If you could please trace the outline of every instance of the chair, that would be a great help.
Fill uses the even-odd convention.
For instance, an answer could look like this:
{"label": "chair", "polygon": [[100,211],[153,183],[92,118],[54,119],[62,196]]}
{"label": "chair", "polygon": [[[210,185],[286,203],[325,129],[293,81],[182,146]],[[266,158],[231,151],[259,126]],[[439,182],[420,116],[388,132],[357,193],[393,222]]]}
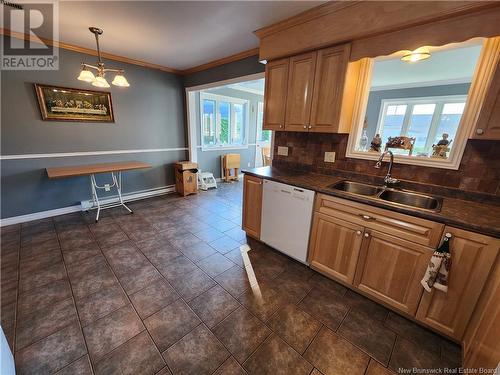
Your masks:
{"label": "chair", "polygon": [[261,147],[262,160],[263,166],[267,166],[271,165],[271,160],[270,147]]}

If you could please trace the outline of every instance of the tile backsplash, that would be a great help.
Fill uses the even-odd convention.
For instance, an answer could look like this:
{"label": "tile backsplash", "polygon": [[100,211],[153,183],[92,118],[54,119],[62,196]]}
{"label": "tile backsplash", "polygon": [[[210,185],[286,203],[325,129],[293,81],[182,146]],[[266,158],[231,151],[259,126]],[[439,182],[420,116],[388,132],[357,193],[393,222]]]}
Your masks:
{"label": "tile backsplash", "polygon": [[[347,171],[377,176],[384,176],[387,171],[386,165],[380,169],[374,169],[375,161],[350,158],[345,157],[347,145],[348,134],[336,134],[285,132],[276,132],[275,138],[273,166],[303,170],[326,174],[336,171]],[[460,166],[458,170],[452,170],[401,164],[395,164],[392,173],[396,178],[469,191],[500,196],[500,141],[468,140]],[[324,161],[325,152],[336,152],[335,163],[329,163]],[[277,147],[288,147],[288,156],[277,155]]]}

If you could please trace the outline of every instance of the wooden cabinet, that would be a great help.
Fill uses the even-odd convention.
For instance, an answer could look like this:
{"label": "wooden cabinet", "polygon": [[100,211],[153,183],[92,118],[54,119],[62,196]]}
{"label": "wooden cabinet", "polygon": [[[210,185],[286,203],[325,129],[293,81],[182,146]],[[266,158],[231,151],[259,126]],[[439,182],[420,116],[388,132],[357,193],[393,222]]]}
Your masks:
{"label": "wooden cabinet", "polygon": [[286,108],[285,129],[289,131],[308,131],[310,126],[311,105],[313,94],[313,87],[315,79],[316,60],[317,52],[313,52],[291,57],[290,59],[288,75],[288,84],[286,104]]}
{"label": "wooden cabinet", "polygon": [[265,130],[284,130],[285,122],[285,115],[288,80],[289,58],[269,62],[266,64],[265,75],[265,88],[263,128]]}
{"label": "wooden cabinet", "polygon": [[264,129],[271,130],[334,132],[339,132],[339,126],[344,94],[345,82],[349,59],[350,45],[347,44],[303,54],[280,60],[269,62],[266,66],[266,75],[264,121]]}
{"label": "wooden cabinet", "polygon": [[376,231],[367,230],[364,235],[365,239],[362,246],[355,278],[355,286],[360,290],[407,314],[414,315],[417,309],[423,290],[420,282],[433,252],[430,248]]}
{"label": "wooden cabinet", "polygon": [[445,232],[451,233],[450,249],[452,254],[452,266],[449,276],[449,287],[446,293],[434,290],[429,293],[424,293],[416,316],[418,320],[436,329],[457,340],[461,340],[471,317],[481,292],[500,249],[500,240],[486,236],[450,227],[445,227]]}
{"label": "wooden cabinet", "polygon": [[347,66],[349,61],[350,45],[342,45],[318,51],[311,112],[309,125],[311,131],[315,132],[330,133],[339,132],[340,117],[346,77]]}
{"label": "wooden cabinet", "polygon": [[309,261],[311,266],[334,278],[349,284],[353,283],[359,253],[363,237],[363,227],[358,225],[353,224],[319,213],[315,213],[313,221],[309,251]]}
{"label": "wooden cabinet", "polygon": [[260,239],[261,223],[262,197],[262,179],[252,176],[246,175],[244,176],[243,197],[243,214],[242,225],[243,229],[248,235],[257,239]]}

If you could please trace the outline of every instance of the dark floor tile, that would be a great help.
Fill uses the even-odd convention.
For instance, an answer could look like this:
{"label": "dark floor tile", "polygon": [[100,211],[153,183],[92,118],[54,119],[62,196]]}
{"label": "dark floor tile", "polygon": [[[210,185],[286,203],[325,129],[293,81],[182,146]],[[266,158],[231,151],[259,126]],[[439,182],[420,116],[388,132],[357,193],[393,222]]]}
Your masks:
{"label": "dark floor tile", "polygon": [[294,305],[289,304],[275,313],[268,322],[268,326],[298,352],[302,354],[318,332],[322,325],[321,323]]}
{"label": "dark floor tile", "polygon": [[209,276],[214,277],[234,266],[234,263],[229,260],[220,253],[216,253],[198,262],[197,265],[209,275]]}
{"label": "dark floor tile", "polygon": [[194,298],[206,291],[216,284],[214,281],[201,270],[197,268],[196,270],[187,274],[178,277],[170,281],[172,285],[181,296],[187,301],[189,301]]}
{"label": "dark floor tile", "polygon": [[99,247],[96,243],[89,243],[76,248],[67,249],[63,251],[64,260],[67,265],[82,261],[82,260],[100,255],[101,255],[101,251]]}
{"label": "dark floor tile", "polygon": [[139,268],[149,264],[146,257],[137,249],[131,241],[126,241],[103,249],[103,252],[112,268],[118,277],[124,276]]}
{"label": "dark floor tile", "polygon": [[117,231],[112,232],[105,235],[98,236],[97,239],[99,246],[104,247],[102,248],[109,246],[123,242],[129,240],[129,236],[122,231],[121,230],[117,230]]}
{"label": "dark floor tile", "polygon": [[240,243],[227,236],[224,235],[224,236],[217,239],[213,241],[209,242],[209,245],[216,249],[220,253],[224,254],[240,246]]}
{"label": "dark floor tile", "polygon": [[383,306],[355,292],[351,290],[348,290],[344,297],[345,302],[351,307],[351,309],[358,313],[364,314],[372,318],[383,322],[386,320],[389,310]]}
{"label": "dark floor tile", "polygon": [[336,294],[339,296],[343,296],[347,293],[347,288],[340,284],[320,274],[316,273],[311,277],[310,282],[315,289],[327,291],[329,293]]}
{"label": "dark floor tile", "polygon": [[376,361],[372,359],[370,359],[369,365],[365,375],[394,375],[396,374],[389,369],[383,366],[379,363]]}
{"label": "dark floor tile", "polygon": [[15,303],[6,304],[2,303],[0,307],[0,322],[3,330],[7,331],[8,332],[14,331],[16,315],[16,303],[14,302]]}
{"label": "dark floor tile", "polygon": [[457,368],[462,366],[462,351],[461,346],[445,339],[442,339],[441,348],[441,357],[444,362],[448,363],[450,368]]}
{"label": "dark floor tile", "polygon": [[[66,279],[62,279],[28,291],[19,295],[17,311],[19,316],[25,316],[55,303],[66,299],[72,297],[69,281]],[[4,296],[2,294],[2,300],[4,300]]]}
{"label": "dark floor tile", "polygon": [[120,286],[117,283],[110,287],[102,289],[94,293],[76,301],[76,304],[82,326],[85,326],[126,305],[128,301]]}
{"label": "dark floor tile", "polygon": [[150,247],[145,247],[142,251],[153,265],[160,269],[163,269],[171,264],[173,260],[182,255],[180,251],[173,247],[173,245],[165,243],[161,243],[158,241],[159,243]]}
{"label": "dark floor tile", "polygon": [[103,265],[107,265],[105,257],[101,254],[95,256],[87,258],[73,264],[67,265],[68,274],[71,280],[77,279],[93,271],[93,270],[103,266]]}
{"label": "dark floor tile", "polygon": [[165,350],[202,322],[199,319],[182,300],[178,300],[171,304],[144,320],[145,325],[159,349],[161,351]]}
{"label": "dark floor tile", "polygon": [[248,259],[247,252],[248,251],[245,246],[240,246],[240,247],[230,251],[230,252],[225,253],[224,256],[226,257],[234,263],[243,268],[245,267],[245,261]]}
{"label": "dark floor tile", "polygon": [[300,273],[296,273],[291,271],[286,271],[278,275],[273,281],[272,279],[270,283],[274,286],[278,293],[288,300],[291,303],[295,304],[302,300],[309,292],[312,288],[312,284]]}
{"label": "dark floor tile", "polygon": [[195,236],[201,239],[202,241],[209,242],[216,240],[219,238],[223,237],[224,235],[223,233],[214,228],[208,228],[195,233]]}
{"label": "dark floor tile", "polygon": [[57,238],[52,238],[48,240],[41,243],[25,245],[20,247],[20,258],[25,259],[45,253],[52,252],[59,252],[61,249]]}
{"label": "dark floor tile", "polygon": [[329,292],[321,289],[314,288],[301,302],[298,306],[303,310],[316,318],[333,330],[336,330],[345,316],[349,309],[349,306],[340,298],[338,294]]}
{"label": "dark floor tile", "polygon": [[277,335],[273,334],[246,360],[243,366],[249,374],[260,375],[309,375],[313,368],[313,366],[305,360],[294,350],[283,341]]}
{"label": "dark floor tile", "polygon": [[34,271],[38,271],[60,262],[62,261],[62,255],[60,251],[53,251],[44,253],[28,258],[22,259],[20,263],[20,273],[22,277],[25,273],[30,273]]}
{"label": "dark floor tile", "polygon": [[78,247],[95,242],[94,238],[87,228],[85,232],[73,233],[59,234],[59,238],[62,250],[65,250]]}
{"label": "dark floor tile", "polygon": [[79,359],[57,372],[55,375],[93,375],[90,362],[89,356],[85,355]]}
{"label": "dark floor tile", "polygon": [[149,286],[131,295],[130,298],[133,304],[141,318],[145,319],[162,308],[177,300],[179,296],[175,291],[165,280],[162,279],[153,283]]}
{"label": "dark floor tile", "polygon": [[238,225],[231,221],[226,219],[221,218],[218,220],[208,222],[209,225],[214,228],[222,232],[224,232],[233,228],[238,227],[236,226]]}
{"label": "dark floor tile", "polygon": [[84,333],[90,356],[93,362],[96,363],[108,353],[139,333],[144,330],[144,326],[130,305],[127,305],[96,321],[83,328]]}
{"label": "dark floor tile", "polygon": [[278,261],[264,257],[265,258],[255,260],[246,265],[246,268],[252,270],[258,282],[269,282],[277,278],[280,274],[284,272],[286,268],[285,264],[278,260]]}
{"label": "dark floor tile", "polygon": [[388,365],[392,349],[396,338],[396,334],[384,326],[382,322],[363,313],[351,310],[340,326],[338,333],[348,341],[355,345],[386,366]]}
{"label": "dark floor tile", "polygon": [[250,289],[252,285],[256,283],[255,277],[251,271],[252,270],[243,269],[236,265],[214,278],[225,290],[227,290],[233,297],[237,297],[246,291]]}
{"label": "dark floor tile", "polygon": [[32,345],[21,350],[16,353],[16,366],[18,374],[32,374],[36,375],[53,373],[61,369],[86,354],[86,349],[83,337],[80,329],[77,323],[76,323],[56,332]]}
{"label": "dark floor tile", "polygon": [[39,340],[69,325],[78,321],[76,310],[74,306],[72,298],[71,298],[52,304],[31,314],[18,319],[16,331],[16,350],[23,348],[38,340]]}
{"label": "dark floor tile", "polygon": [[197,262],[213,254],[217,253],[217,251],[206,243],[204,242],[199,242],[189,246],[182,248],[182,253],[193,262]]}
{"label": "dark floor tile", "polygon": [[246,232],[242,230],[242,229],[238,227],[235,227],[231,229],[224,232],[224,234],[236,241],[239,242],[244,241],[246,238]]}
{"label": "dark floor tile", "polygon": [[86,273],[75,278],[70,276],[71,285],[74,295],[77,300],[94,293],[104,288],[108,288],[117,285],[117,281],[110,268],[106,263],[100,263]]}
{"label": "dark floor tile", "polygon": [[255,317],[247,311],[244,307],[240,307],[231,314],[217,326],[213,330],[215,334],[218,338],[240,363],[243,363],[254,350],[270,335],[271,331]]}
{"label": "dark floor tile", "polygon": [[209,328],[213,328],[215,326],[225,318],[233,311],[241,305],[231,295],[218,285],[216,285],[207,291],[192,300],[189,305],[193,310],[203,321]]}
{"label": "dark floor tile", "polygon": [[201,324],[163,353],[168,365],[174,374],[210,375],[231,355],[217,339],[204,325]]}
{"label": "dark floor tile", "polygon": [[49,267],[39,271],[35,271],[31,273],[27,273],[20,278],[19,288],[20,292],[24,292],[47,284],[52,282],[66,278],[66,271],[64,266],[62,262]]}
{"label": "dark floor tile", "polygon": [[202,240],[191,233],[188,232],[188,233],[174,237],[170,239],[170,240],[173,246],[182,251],[183,249],[201,241]]}
{"label": "dark floor tile", "polygon": [[304,358],[311,363],[325,375],[334,375],[341,374],[360,375],[364,374],[369,362],[369,357],[364,353],[348,342],[324,326],[304,354]]}
{"label": "dark floor tile", "polygon": [[180,256],[175,258],[170,261],[168,265],[164,265],[160,267],[157,266],[160,271],[167,279],[172,280],[178,277],[186,274],[192,272],[198,268],[194,263],[184,256]]}
{"label": "dark floor tile", "polygon": [[247,374],[246,372],[241,366],[233,357],[229,357],[217,370],[214,374],[215,375],[243,375]]}
{"label": "dark floor tile", "polygon": [[385,326],[399,335],[419,345],[420,346],[428,348],[428,350],[439,353],[442,340],[438,335],[395,313],[390,312],[385,323]]}
{"label": "dark floor tile", "polygon": [[146,331],[144,331],[114,350],[106,356],[95,365],[95,375],[133,375],[137,374],[146,375],[154,375],[165,366],[165,362]]}
{"label": "dark floor tile", "polygon": [[396,342],[389,364],[389,368],[398,373],[402,369],[411,369],[415,368],[424,369],[435,369],[445,367],[445,363],[441,359],[438,352],[433,351],[432,348],[409,341],[401,337],[397,337]]}
{"label": "dark floor tile", "polygon": [[158,281],[163,279],[161,275],[155,267],[148,262],[146,265],[142,266],[119,278],[120,282],[125,290],[129,295],[134,293],[148,286],[154,282]]}
{"label": "dark floor tile", "polygon": [[264,283],[256,283],[248,290],[238,297],[239,302],[245,306],[250,312],[264,322],[268,320],[279,308],[287,304],[287,300],[284,295],[279,293],[274,287]]}

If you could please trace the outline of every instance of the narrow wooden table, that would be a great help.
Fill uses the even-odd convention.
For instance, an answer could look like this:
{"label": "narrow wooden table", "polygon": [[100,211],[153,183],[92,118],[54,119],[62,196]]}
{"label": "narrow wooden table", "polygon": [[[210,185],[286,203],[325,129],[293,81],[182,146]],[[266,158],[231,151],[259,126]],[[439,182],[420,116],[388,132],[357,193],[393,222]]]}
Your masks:
{"label": "narrow wooden table", "polygon": [[[80,176],[90,176],[93,201],[94,204],[93,209],[97,208],[97,212],[95,221],[98,222],[101,210],[121,206],[125,207],[130,213],[134,212],[124,204],[121,191],[122,184],[121,181],[121,175],[122,171],[150,168],[150,164],[134,161],[125,161],[123,162],[105,163],[86,165],[68,166],[64,167],[50,168],[46,169],[48,177],[51,179],[64,178]],[[118,202],[102,204],[100,201],[97,192],[99,188],[110,192],[112,187],[116,188],[118,196]],[[112,184],[97,185],[95,175],[100,173],[111,173]]]}

